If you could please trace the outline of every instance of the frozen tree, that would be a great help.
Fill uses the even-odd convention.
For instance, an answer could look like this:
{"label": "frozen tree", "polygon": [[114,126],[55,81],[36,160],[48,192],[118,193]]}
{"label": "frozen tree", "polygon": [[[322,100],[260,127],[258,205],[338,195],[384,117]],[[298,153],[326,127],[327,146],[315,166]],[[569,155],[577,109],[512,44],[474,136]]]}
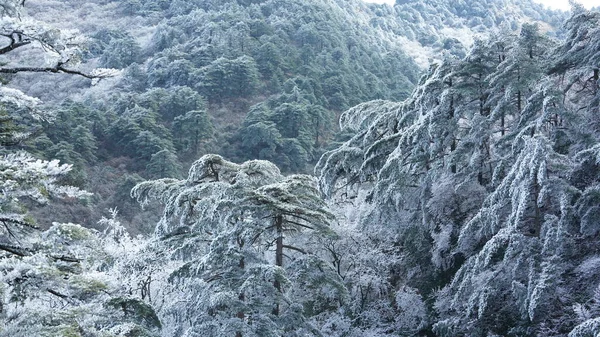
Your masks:
{"label": "frozen tree", "polygon": [[165,179],[140,183],[131,192],[142,203],[155,198],[165,203],[165,210],[155,234],[174,250],[171,258],[184,262],[183,266],[172,273],[171,282],[182,290],[181,301],[167,310],[172,323],[179,327],[176,334],[190,336],[199,335],[212,336],[233,335],[244,336],[319,335],[319,331],[308,322],[308,317],[336,307],[343,298],[345,291],[332,267],[317,255],[316,238],[336,235],[328,228],[333,218],[320,198],[313,177],[298,175],[283,177],[276,166],[266,161],[251,161],[240,164],[229,162],[216,155],[206,155],[193,164],[185,181]]}
{"label": "frozen tree", "polygon": [[[149,18],[156,33],[143,51],[125,32],[110,32],[97,38],[103,62],[124,67],[132,62],[129,87],[143,93],[145,85],[160,86],[140,95],[119,92],[114,103],[94,103],[115,114],[107,133],[83,123],[69,122],[60,131],[39,140],[36,149],[82,166],[106,155],[94,156],[95,146],[107,144],[119,155],[138,158],[137,167],[158,180],[140,183],[131,194],[142,203],[157,200],[166,206],[152,240],[130,237],[115,217],[100,221],[107,229],[103,234],[71,224],[55,224],[49,231],[37,232],[24,207],[59,195],[84,196],[83,192],[59,184],[70,167],[7,151],[35,129],[14,127],[15,116],[46,118],[37,100],[0,85],[0,139],[3,143],[0,212],[8,218],[0,229],[1,324],[0,335],[317,336],[461,335],[580,336],[598,333],[597,283],[600,186],[597,123],[597,14],[578,8],[568,25],[568,39],[557,46],[534,25],[525,23],[520,30],[497,7],[521,10],[515,1],[399,1],[396,7],[364,4],[357,0],[125,1],[120,8]],[[0,73],[49,72],[96,76],[76,69],[78,33],[46,29],[23,12],[23,2],[1,2],[0,55],[11,56],[13,49],[43,55],[40,66],[6,63]],[[224,121],[214,110],[241,110],[269,96],[265,102],[254,105],[233,140],[243,144],[227,153],[276,161],[285,170],[301,170],[329,138],[329,117],[351,105],[370,98],[409,98],[402,103],[378,100],[361,104],[341,114],[340,126],[348,140],[322,157],[316,169],[321,181],[305,175],[284,176],[274,164],[256,159],[238,165],[214,154],[194,162],[186,179],[178,179],[180,168],[174,149],[197,155],[213,136],[211,117],[217,117],[215,126],[220,132]],[[431,66],[410,96],[405,90],[416,78],[394,36],[398,33],[449,52]],[[506,20],[515,26],[477,41],[469,52],[462,51],[463,24],[480,29]],[[159,53],[145,63],[141,58],[153,50]],[[409,25],[395,25],[396,16]],[[447,38],[444,29],[460,36]],[[319,196],[329,197],[330,209]],[[199,92],[210,98],[207,105]]]}
{"label": "frozen tree", "polygon": [[[40,232],[35,219],[28,212],[29,206],[47,203],[51,198],[62,197],[74,199],[87,197],[91,194],[73,187],[63,185],[61,181],[73,167],[67,164],[60,164],[58,160],[40,160],[23,151],[15,151],[14,147],[32,136],[32,125],[52,121],[53,115],[40,108],[40,100],[28,96],[17,90],[0,85],[0,108],[4,111],[2,129],[3,138],[0,151],[0,178],[2,182],[0,202],[0,277],[2,281],[0,305],[1,336],[28,335],[62,335],[76,333],[112,332],[117,334],[148,331],[147,335],[152,335],[159,329],[159,325],[128,322],[127,306],[116,306],[108,294],[110,287],[106,278],[99,274],[98,241],[93,231],[71,224],[54,224],[48,231]],[[49,72],[74,74],[95,79],[112,75],[113,72],[101,70],[85,73],[70,67],[77,56],[77,45],[82,42],[80,35],[75,32],[60,31],[32,19],[22,12],[24,1],[1,1],[0,6],[0,55],[11,55],[17,49],[35,47],[44,63],[39,66],[29,66],[17,63],[19,58],[9,58],[9,63],[2,66],[0,73],[11,74],[22,72]],[[16,127],[11,127],[12,121]]]}
{"label": "frozen tree", "polygon": [[174,140],[176,147],[185,152],[194,155],[198,154],[203,144],[212,137],[214,131],[213,126],[206,111],[200,110],[193,110],[174,118],[173,125],[173,130]]}
{"label": "frozen tree", "polygon": [[557,282],[563,266],[559,262],[568,241],[566,227],[569,220],[568,201],[571,197],[571,189],[565,179],[570,166],[568,159],[554,152],[548,140],[542,136],[531,138],[523,135],[515,144],[519,149],[519,156],[502,182],[487,199],[479,213],[462,228],[458,242],[459,250],[465,256],[471,256],[456,274],[451,284],[440,293],[437,303],[442,312],[449,310],[463,314],[438,322],[436,329],[441,335],[453,335],[462,331],[471,331],[480,335],[488,333],[501,334],[513,333],[520,334],[525,322],[545,317],[552,304],[560,301],[555,297]]}
{"label": "frozen tree", "polygon": [[2,223],[0,231],[1,249],[16,255],[25,256],[30,248],[27,239],[29,231],[38,229],[34,219],[23,211],[24,202],[29,201],[45,204],[50,196],[61,196],[73,198],[89,196],[88,193],[73,187],[62,186],[56,181],[62,176],[66,175],[72,166],[65,164],[59,164],[58,160],[50,161],[39,160],[24,152],[18,152],[0,155],[0,177],[3,182],[2,193],[0,200],[0,216]]}
{"label": "frozen tree", "polygon": [[35,121],[47,121],[53,116],[40,108],[40,101],[24,94],[17,90],[0,86],[1,95],[0,97],[1,107],[6,108],[7,112],[2,128],[5,139],[0,150],[0,179],[3,183],[0,201],[0,215],[3,225],[0,230],[0,238],[3,250],[19,255],[27,254],[29,247],[27,237],[30,231],[38,229],[34,219],[28,215],[25,205],[31,202],[42,204],[46,203],[50,197],[57,197],[79,198],[89,196],[90,194],[73,187],[61,185],[60,179],[66,177],[73,165],[60,164],[58,160],[47,161],[38,159],[23,151],[9,151],[9,147],[23,141],[31,136],[28,132],[19,131],[20,124],[15,121],[19,113],[24,115],[19,119],[24,120],[28,117]]}
{"label": "frozen tree", "polygon": [[500,63],[494,73],[489,75],[490,87],[489,91],[490,95],[488,106],[491,110],[493,118],[499,125],[499,131],[501,136],[509,135],[513,136],[518,133],[532,118],[523,113],[527,98],[543,75],[548,63],[548,51],[554,47],[554,43],[547,37],[541,34],[537,25],[524,24],[518,37],[512,38],[503,37],[496,43]]}
{"label": "frozen tree", "polygon": [[[564,85],[564,92],[568,102],[578,107],[580,112],[584,112],[578,117],[580,127],[573,131],[583,135],[588,134],[593,134],[593,139],[597,138],[599,127],[598,114],[600,107],[599,57],[598,48],[600,43],[598,25],[600,21],[600,13],[596,11],[588,11],[576,4],[573,8],[573,15],[565,24],[568,34],[568,39],[561,44],[553,57],[549,73],[562,77]],[[576,116],[569,116],[565,119],[572,119]],[[593,146],[589,142],[586,146]],[[578,127],[575,122],[573,127]]]}
{"label": "frozen tree", "polygon": [[170,151],[165,149],[153,154],[146,168],[146,172],[148,172],[151,176],[155,178],[174,177],[179,177],[181,174],[181,165],[176,155]]}

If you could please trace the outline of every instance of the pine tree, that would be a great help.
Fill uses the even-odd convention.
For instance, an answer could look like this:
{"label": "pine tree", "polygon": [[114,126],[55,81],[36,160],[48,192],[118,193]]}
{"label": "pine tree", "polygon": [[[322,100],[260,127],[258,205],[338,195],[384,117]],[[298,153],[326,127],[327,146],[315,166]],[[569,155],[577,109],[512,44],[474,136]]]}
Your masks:
{"label": "pine tree", "polygon": [[[333,218],[320,198],[313,178],[302,175],[283,177],[275,165],[265,161],[250,161],[239,165],[227,161],[216,155],[206,155],[192,165],[187,180],[164,179],[140,184],[133,189],[132,195],[142,202],[156,198],[166,204],[164,215],[157,227],[157,235],[176,247],[174,258],[182,259],[185,264],[171,275],[172,280],[186,288],[186,297],[194,298],[195,307],[181,306],[172,313],[174,321],[184,325],[187,334],[195,333],[209,336],[236,335],[250,336],[254,335],[269,336],[318,334],[308,321],[303,308],[306,292],[327,288],[342,297],[344,288],[333,269],[314,253],[314,238],[334,235],[329,227]],[[298,244],[292,245],[288,239],[293,236]],[[316,315],[322,310],[314,306],[317,311],[310,314]]]}
{"label": "pine tree", "polygon": [[146,171],[151,178],[159,179],[160,178],[176,178],[180,177],[182,168],[176,155],[172,152],[166,149],[158,152],[152,155],[148,164],[146,167]]}
{"label": "pine tree", "polygon": [[180,150],[193,156],[198,155],[203,144],[212,137],[214,131],[213,126],[209,117],[205,110],[193,110],[174,118],[172,130],[175,146]]}
{"label": "pine tree", "polygon": [[545,71],[542,67],[549,60],[547,51],[553,49],[554,43],[546,37],[540,34],[538,25],[524,24],[518,37],[511,39],[506,39],[496,44],[500,49],[499,58],[501,62],[494,73],[489,75],[490,89],[490,96],[488,105],[491,110],[494,121],[498,121],[501,136],[516,134],[533,118],[522,113],[527,102],[527,98],[534,89],[536,83],[540,81]]}
{"label": "pine tree", "polygon": [[89,129],[82,125],[78,125],[72,132],[73,146],[74,150],[80,154],[88,163],[94,163],[97,159],[95,153],[97,149],[96,139]]}

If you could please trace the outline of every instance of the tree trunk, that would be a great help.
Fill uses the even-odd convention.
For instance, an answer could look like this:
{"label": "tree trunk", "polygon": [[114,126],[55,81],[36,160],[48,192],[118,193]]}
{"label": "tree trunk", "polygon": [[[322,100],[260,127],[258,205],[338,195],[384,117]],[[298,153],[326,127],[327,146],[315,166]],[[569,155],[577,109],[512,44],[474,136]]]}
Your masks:
{"label": "tree trunk", "polygon": [[[275,260],[275,264],[279,267],[283,267],[283,216],[278,214],[275,218],[275,226],[277,233],[276,245]],[[277,300],[272,312],[274,316],[279,316],[280,310],[279,301]],[[280,282],[276,279],[274,282],[274,286],[276,289],[279,295],[282,291]]]}
{"label": "tree trunk", "polygon": [[[517,95],[518,95],[517,100],[517,113],[519,114],[521,113],[522,99],[522,93],[520,89],[519,88]],[[521,70],[519,66],[517,69],[517,82],[519,86],[520,88],[521,86]]]}
{"label": "tree trunk", "polygon": [[320,126],[319,118],[315,118],[316,120],[317,121],[313,120],[313,124],[316,124],[315,131],[314,147],[317,148],[319,147]]}
{"label": "tree trunk", "polygon": [[[454,138],[452,142],[450,150],[451,150],[451,153],[455,151],[457,146],[456,143],[456,138]],[[451,166],[451,173],[455,174],[457,171],[457,167],[455,163],[452,163]]]}
{"label": "tree trunk", "polygon": [[538,204],[538,200],[541,188],[540,187],[539,183],[537,181],[534,183],[533,190],[533,195],[534,201],[533,199],[534,215],[534,222],[533,226],[534,226],[531,230],[531,234],[536,237],[539,237],[540,235],[543,220],[542,217],[542,213]]}
{"label": "tree trunk", "polygon": [[596,68],[598,69],[594,69],[593,79],[594,81],[593,86],[594,90],[594,94],[596,94],[600,86],[599,80],[600,78],[600,69]]}
{"label": "tree trunk", "polygon": [[[241,270],[245,269],[245,261],[243,257],[242,257],[239,262],[239,266]],[[236,315],[240,320],[244,320],[245,316],[245,315],[243,311],[238,311],[237,315]],[[245,301],[245,294],[244,292],[240,292],[238,299],[243,302]],[[238,331],[235,335],[237,337],[242,337],[242,332]],[[243,243],[241,245],[243,248]]]}
{"label": "tree trunk", "polygon": [[501,116],[501,135],[504,136],[505,136],[505,114],[504,109],[502,109]]}
{"label": "tree trunk", "polygon": [[[452,119],[455,117],[454,97],[452,94],[450,102],[449,114],[449,118]],[[453,153],[456,149],[456,138],[453,138],[450,148],[450,153]],[[456,164],[451,164],[451,171],[453,174],[456,173]],[[450,78],[449,82],[449,86],[452,87],[453,83],[452,78]]]}

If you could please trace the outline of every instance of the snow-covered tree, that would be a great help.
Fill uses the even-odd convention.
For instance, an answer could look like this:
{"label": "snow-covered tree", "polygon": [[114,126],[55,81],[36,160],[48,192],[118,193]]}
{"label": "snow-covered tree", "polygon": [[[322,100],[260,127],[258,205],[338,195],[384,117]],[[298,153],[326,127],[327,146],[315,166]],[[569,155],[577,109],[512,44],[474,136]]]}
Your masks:
{"label": "snow-covered tree", "polygon": [[336,236],[329,227],[333,218],[320,198],[314,178],[300,175],[282,176],[276,166],[266,161],[250,161],[240,164],[229,162],[216,155],[206,155],[193,164],[186,180],[165,179],[141,183],[132,190],[132,195],[142,203],[155,198],[166,204],[163,217],[157,226],[156,235],[174,250],[172,258],[185,263],[171,274],[171,282],[182,290],[181,302],[169,308],[166,312],[179,335],[221,336],[225,335],[262,336],[320,335],[309,321],[310,317],[338,307],[346,291],[333,267],[318,256],[318,238]]}
{"label": "snow-covered tree", "polygon": [[542,77],[548,64],[549,51],[554,47],[554,43],[547,37],[540,33],[538,25],[524,24],[521,29],[519,36],[511,39],[504,36],[496,45],[500,49],[498,54],[500,62],[495,72],[489,76],[490,87],[489,91],[490,97],[487,105],[491,110],[493,120],[497,122],[501,136],[509,135],[513,136],[521,130],[534,116],[529,116],[523,112],[528,97]]}

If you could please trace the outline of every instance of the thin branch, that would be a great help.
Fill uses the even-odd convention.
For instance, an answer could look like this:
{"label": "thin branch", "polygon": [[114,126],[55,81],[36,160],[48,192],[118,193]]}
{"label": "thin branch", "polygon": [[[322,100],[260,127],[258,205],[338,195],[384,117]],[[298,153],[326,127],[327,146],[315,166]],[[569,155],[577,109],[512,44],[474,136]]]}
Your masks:
{"label": "thin branch", "polygon": [[212,282],[223,278],[223,273],[217,273],[207,278],[204,278],[204,280],[206,283],[210,283]]}
{"label": "thin branch", "polygon": [[4,222],[2,222],[4,226],[10,237],[11,237],[18,240],[16,236],[13,232],[10,227],[7,223],[3,221]]}
{"label": "thin branch", "polygon": [[24,257],[28,255],[26,249],[19,247],[12,246],[8,245],[0,244],[0,250],[2,250],[21,257]]}
{"label": "thin branch", "polygon": [[5,54],[14,50],[20,47],[27,45],[31,43],[31,41],[27,40],[25,41],[18,42],[14,41],[12,42],[8,45],[6,47],[0,48],[0,55]]}
{"label": "thin branch", "polygon": [[34,229],[38,229],[40,228],[36,226],[27,222],[12,218],[0,217],[0,222],[7,223],[11,223]]}
{"label": "thin branch", "polygon": [[79,263],[83,260],[75,257],[62,255],[63,256],[50,255],[51,258],[55,260],[65,261],[66,262]]}
{"label": "thin branch", "polygon": [[308,253],[300,248],[294,247],[295,246],[285,245],[284,243],[283,248],[291,249],[289,250],[294,250],[301,253],[307,255],[305,254],[309,254]]}
{"label": "thin branch", "polygon": [[69,296],[63,294],[51,289],[47,289],[47,291],[51,294],[63,299],[68,300],[69,298]]}
{"label": "thin branch", "polygon": [[254,236],[251,241],[250,244],[253,245],[258,239],[266,230],[274,227],[275,226],[270,226],[264,229],[263,229]]}
{"label": "thin branch", "polygon": [[308,229],[313,230],[316,228],[307,225],[301,224],[301,223],[290,220],[285,220],[286,223],[288,223],[305,228]]}
{"label": "thin branch", "polygon": [[57,73],[61,73],[77,75],[90,79],[98,79],[108,77],[105,75],[94,75],[86,73],[76,70],[65,68],[62,64],[58,64],[53,67],[26,67],[4,68],[0,68],[0,73],[9,74],[14,74],[22,72],[36,72]]}
{"label": "thin branch", "polygon": [[10,43],[6,46],[0,49],[0,54],[4,54],[9,52],[17,48],[30,44],[32,40],[20,31],[13,30],[12,32],[8,33],[0,34],[0,35],[9,39]]}
{"label": "thin branch", "polygon": [[350,178],[346,178],[346,183],[341,186],[340,187],[335,189],[334,193],[336,193],[342,189],[355,184],[355,182],[359,181],[360,177],[358,173],[356,174],[355,174]]}

